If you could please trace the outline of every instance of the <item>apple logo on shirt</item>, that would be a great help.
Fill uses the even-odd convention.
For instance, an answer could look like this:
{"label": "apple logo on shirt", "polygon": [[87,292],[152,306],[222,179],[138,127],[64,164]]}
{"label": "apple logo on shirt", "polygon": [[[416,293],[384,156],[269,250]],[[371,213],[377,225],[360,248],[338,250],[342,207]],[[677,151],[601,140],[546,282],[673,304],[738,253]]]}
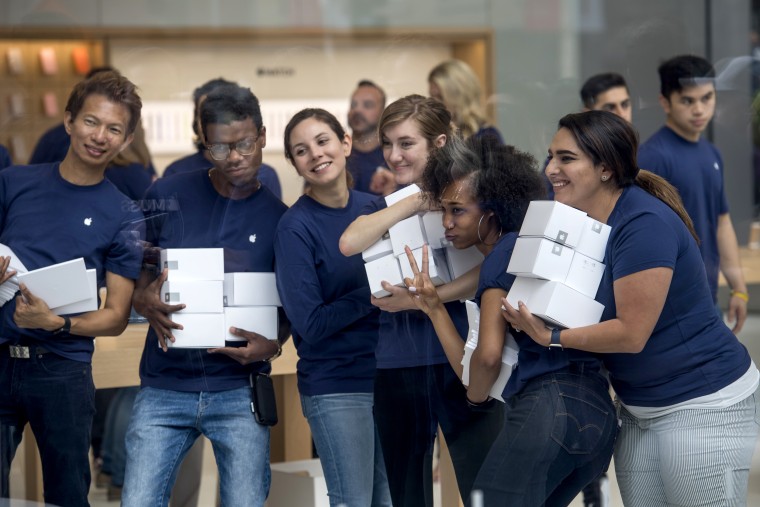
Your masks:
{"label": "apple logo on shirt", "polygon": [[84,225],[89,226],[91,226],[92,222],[92,218],[90,217],[88,217],[84,219]]}
{"label": "apple logo on shirt", "polygon": [[720,168],[718,162],[714,162],[714,168],[715,170],[719,170]]}
{"label": "apple logo on shirt", "polygon": [[248,238],[251,243],[255,243],[256,241],[256,234],[253,234],[248,237],[250,238]]}

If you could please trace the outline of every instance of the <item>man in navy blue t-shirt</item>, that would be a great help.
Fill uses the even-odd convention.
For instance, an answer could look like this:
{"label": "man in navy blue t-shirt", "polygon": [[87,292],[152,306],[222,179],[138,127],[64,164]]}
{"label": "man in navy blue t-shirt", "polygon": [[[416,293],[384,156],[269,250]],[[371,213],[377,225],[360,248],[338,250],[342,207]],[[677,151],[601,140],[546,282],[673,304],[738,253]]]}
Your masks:
{"label": "man in navy blue t-shirt", "polygon": [[[20,295],[4,304],[0,310],[0,413],[1,495],[8,496],[8,470],[25,425],[29,423],[38,443],[43,471],[45,501],[55,505],[86,506],[90,483],[89,452],[95,393],[91,367],[94,336],[119,335],[126,328],[135,279],[141,274],[142,250],[137,229],[141,225],[142,215],[135,210],[131,200],[104,178],[105,169],[116,155],[131,142],[140,114],[142,104],[134,85],[115,71],[100,73],[77,84],[69,97],[64,116],[64,127],[72,141],[62,162],[7,168],[0,173],[0,243],[9,246],[27,269],[31,270],[82,257],[87,267],[96,270],[97,285],[106,287],[108,296],[103,307],[97,311],[59,316],[20,283]],[[2,258],[0,282],[5,282],[13,274],[7,258]]]}
{"label": "man in navy blue t-shirt", "polygon": [[660,104],[666,115],[665,125],[652,135],[639,149],[638,165],[663,177],[677,188],[700,240],[700,248],[713,298],[717,302],[718,273],[723,273],[731,289],[727,318],[734,323],[733,332],[738,333],[746,320],[748,295],[740,263],[738,244],[730,216],[724,186],[723,163],[719,150],[701,135],[711,120],[715,111],[716,95],[714,80],[715,73],[711,64],[701,57],[689,55],[675,56],[658,67],[661,86]]}
{"label": "man in navy blue t-shirt", "polygon": [[367,80],[363,80],[358,83],[357,88],[352,95],[348,117],[348,123],[352,131],[352,150],[350,155],[347,159],[347,169],[351,173],[354,184],[353,188],[359,191],[380,195],[387,195],[396,190],[395,180],[391,172],[387,169],[378,132],[378,123],[385,107],[386,97],[384,91],[374,82]]}
{"label": "man in navy blue t-shirt", "polygon": [[[168,274],[145,270],[138,283],[133,302],[136,310],[147,318],[151,324],[140,365],[141,389],[137,397],[126,438],[127,462],[122,501],[124,506],[165,505],[181,459],[200,435],[205,435],[213,444],[219,470],[221,500],[223,505],[261,506],[267,497],[269,484],[269,427],[257,423],[251,411],[250,375],[269,372],[271,360],[277,357],[281,349],[279,342],[242,330],[232,331],[247,340],[240,347],[231,346],[213,350],[168,348],[165,340],[173,340],[172,332],[180,326],[170,319],[170,313],[182,310],[185,305],[167,305],[160,301],[160,289]],[[146,214],[148,242],[158,248],[223,248],[226,272],[274,272],[274,232],[287,207],[257,179],[266,137],[258,101],[249,89],[227,84],[210,92],[199,108],[200,135],[213,160],[213,167],[158,179],[147,192],[142,204]]]}

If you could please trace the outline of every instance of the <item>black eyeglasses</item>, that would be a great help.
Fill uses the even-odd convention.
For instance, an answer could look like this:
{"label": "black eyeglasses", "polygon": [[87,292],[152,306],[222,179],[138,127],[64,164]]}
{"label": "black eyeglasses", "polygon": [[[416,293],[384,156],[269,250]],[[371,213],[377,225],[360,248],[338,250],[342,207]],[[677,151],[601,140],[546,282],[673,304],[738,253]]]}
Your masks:
{"label": "black eyeglasses", "polygon": [[253,154],[256,149],[256,144],[257,138],[250,137],[231,143],[223,143],[211,144],[206,146],[212,158],[219,161],[228,159],[232,149],[234,149],[240,156],[247,156]]}

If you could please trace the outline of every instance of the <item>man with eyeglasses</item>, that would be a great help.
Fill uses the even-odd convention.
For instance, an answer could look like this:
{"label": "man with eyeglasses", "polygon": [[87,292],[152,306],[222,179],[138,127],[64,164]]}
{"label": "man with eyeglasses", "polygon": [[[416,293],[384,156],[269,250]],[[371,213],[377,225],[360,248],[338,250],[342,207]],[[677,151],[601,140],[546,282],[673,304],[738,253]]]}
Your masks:
{"label": "man with eyeglasses", "polygon": [[[137,287],[133,303],[137,311],[147,318],[150,325],[140,366],[141,385],[127,433],[127,465],[122,501],[124,506],[166,505],[181,459],[201,434],[212,442],[219,470],[221,505],[262,506],[267,496],[270,480],[269,461],[269,427],[257,424],[251,411],[249,375],[270,370],[270,361],[279,355],[281,344],[251,332],[232,330],[246,342],[230,342],[227,347],[212,350],[167,348],[167,340],[174,340],[172,333],[181,326],[171,321],[170,314],[183,309],[184,305],[166,305],[159,299],[160,289],[168,274],[145,269]],[[257,179],[266,137],[258,101],[249,89],[229,84],[215,89],[200,104],[199,117],[201,138],[211,157],[213,166],[209,169],[182,173],[156,182],[147,192],[144,202],[146,211],[147,237],[153,248],[224,248],[225,270],[229,272],[272,272],[274,267],[273,234],[286,206]],[[280,335],[288,335],[284,325]]]}
{"label": "man with eyeglasses", "polygon": [[[222,78],[217,78],[208,81],[193,91],[193,99],[195,106],[192,128],[195,134],[195,141],[197,152],[179,159],[168,165],[162,174],[164,178],[174,174],[202,169],[209,169],[214,162],[202,141],[198,128],[198,120],[199,102],[217,87],[237,84]],[[258,180],[280,199],[282,198],[281,186],[276,171],[269,165],[262,163],[258,175]]]}

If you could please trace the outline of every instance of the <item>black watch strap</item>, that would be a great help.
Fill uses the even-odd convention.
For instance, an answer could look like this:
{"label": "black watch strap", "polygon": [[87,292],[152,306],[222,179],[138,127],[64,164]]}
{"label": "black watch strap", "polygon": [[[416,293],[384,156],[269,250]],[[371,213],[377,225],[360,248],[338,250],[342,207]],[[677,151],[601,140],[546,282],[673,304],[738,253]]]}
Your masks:
{"label": "black watch strap", "polygon": [[548,348],[562,350],[563,348],[560,339],[560,334],[562,329],[558,328],[552,328],[551,333],[551,340]]}
{"label": "black watch strap", "polygon": [[64,323],[62,327],[54,331],[53,330],[53,334],[69,333],[71,329],[71,321],[69,317],[67,316],[62,316],[64,320]]}

